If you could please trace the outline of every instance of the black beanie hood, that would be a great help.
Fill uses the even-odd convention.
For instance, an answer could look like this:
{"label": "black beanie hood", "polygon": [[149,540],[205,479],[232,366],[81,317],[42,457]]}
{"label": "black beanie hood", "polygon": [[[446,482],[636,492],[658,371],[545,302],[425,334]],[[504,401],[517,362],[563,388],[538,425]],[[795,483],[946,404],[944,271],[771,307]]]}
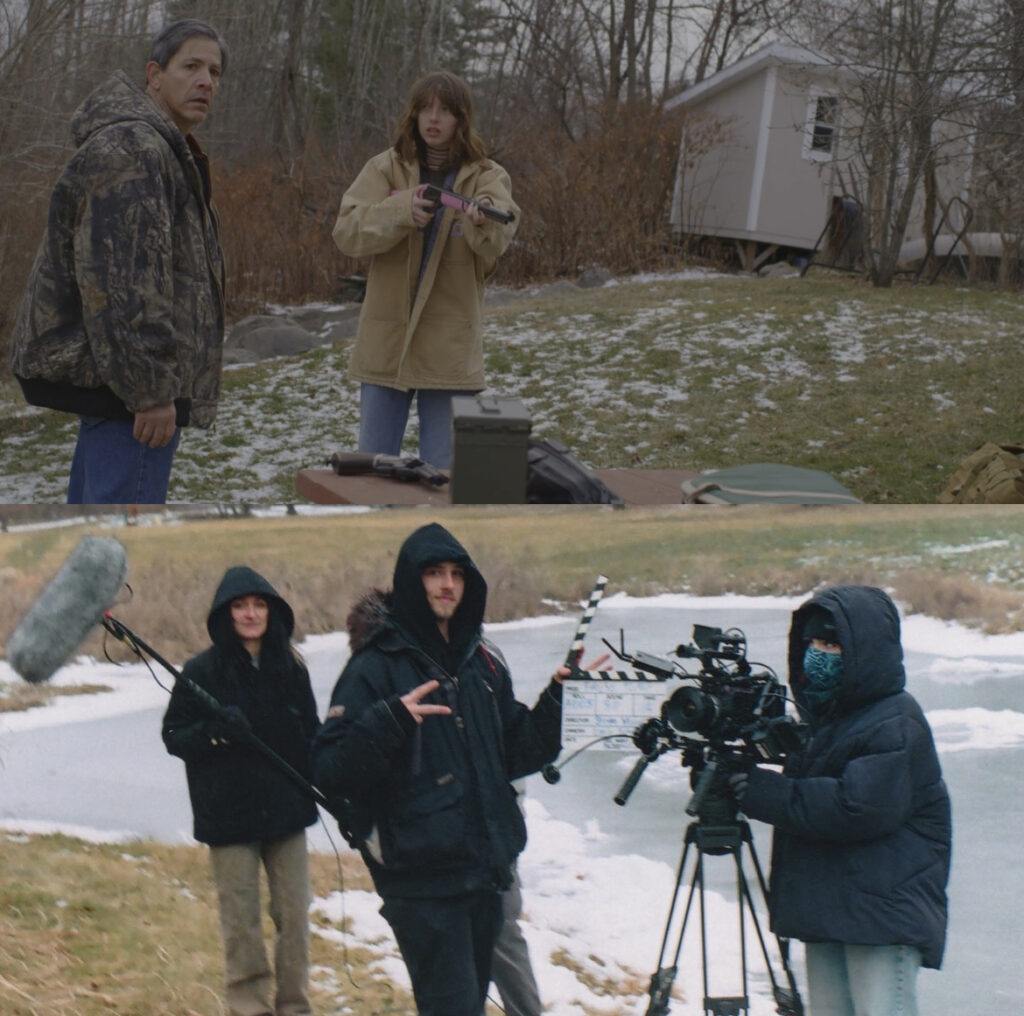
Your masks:
{"label": "black beanie hood", "polygon": [[833,613],[821,606],[813,605],[808,608],[804,616],[803,639],[808,640],[816,638],[835,644],[839,644],[838,629]]}
{"label": "black beanie hood", "polygon": [[248,566],[233,566],[226,571],[216,591],[207,619],[207,629],[215,645],[224,646],[237,640],[230,614],[230,605],[233,600],[246,595],[260,596],[267,601],[269,610],[268,635],[283,635],[285,641],[290,639],[294,631],[294,615],[290,606],[277,592],[268,580]]}
{"label": "black beanie hood", "polygon": [[432,523],[415,530],[402,545],[395,566],[391,609],[395,621],[429,651],[440,651],[446,647],[428,601],[422,578],[423,570],[429,565],[450,561],[462,567],[466,579],[463,597],[449,624],[449,644],[453,653],[460,654],[479,634],[485,617],[487,588],[484,578],[461,543],[439,523]]}
{"label": "black beanie hood", "polygon": [[827,588],[817,593],[793,612],[789,636],[788,657],[790,684],[797,702],[803,707],[802,697],[804,688],[803,659],[807,646],[808,624],[816,624],[823,614],[829,619],[836,633],[828,639],[840,645],[843,653],[844,675],[838,698],[838,709],[844,712],[903,690],[906,683],[898,609],[886,592],[874,586],[842,585]]}

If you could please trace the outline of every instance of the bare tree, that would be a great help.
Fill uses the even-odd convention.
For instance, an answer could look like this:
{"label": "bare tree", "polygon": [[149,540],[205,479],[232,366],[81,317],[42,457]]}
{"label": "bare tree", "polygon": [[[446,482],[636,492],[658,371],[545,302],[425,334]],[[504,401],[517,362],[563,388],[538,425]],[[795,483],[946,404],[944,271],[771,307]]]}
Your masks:
{"label": "bare tree", "polygon": [[964,0],[833,0],[811,7],[814,41],[834,58],[846,84],[840,130],[845,154],[840,166],[847,190],[863,208],[864,253],[870,278],[878,287],[892,285],[915,204],[924,194],[922,213],[926,234],[934,225],[938,202],[935,179],[943,166],[953,159],[962,160],[976,130],[975,115],[980,92],[977,64],[987,24],[977,4]]}
{"label": "bare tree", "polygon": [[1024,0],[993,0],[988,9],[988,20],[993,29],[984,52],[981,72],[985,85],[985,105],[979,114],[971,197],[978,213],[972,227],[982,233],[996,234],[999,239],[998,249],[987,251],[989,256],[975,258],[978,265],[987,264],[991,256],[998,257],[998,280],[1004,287],[1019,283],[1024,263],[1024,183],[1019,169],[1024,162]]}
{"label": "bare tree", "polygon": [[0,0],[0,223],[0,335],[6,339],[36,249],[50,189],[70,150],[70,115],[86,95],[116,68],[143,67],[151,17],[158,4],[144,0]]}
{"label": "bare tree", "polygon": [[692,83],[699,83],[712,74],[716,73],[761,45],[773,34],[787,29],[800,16],[803,0],[707,0],[679,5],[685,20],[687,34],[697,40],[684,68],[687,79]]}
{"label": "bare tree", "polygon": [[390,138],[412,81],[428,71],[445,68],[471,78],[478,51],[490,46],[497,19],[483,0],[321,0],[310,53],[315,69],[311,79],[313,117],[324,143],[343,160],[361,161],[370,146],[378,146]]}

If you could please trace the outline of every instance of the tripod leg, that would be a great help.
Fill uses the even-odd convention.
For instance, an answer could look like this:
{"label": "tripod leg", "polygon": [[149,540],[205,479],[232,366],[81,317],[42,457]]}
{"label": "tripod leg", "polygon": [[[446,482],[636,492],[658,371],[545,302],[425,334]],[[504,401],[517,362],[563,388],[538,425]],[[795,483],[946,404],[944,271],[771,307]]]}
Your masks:
{"label": "tripod leg", "polygon": [[648,993],[651,998],[644,1016],[668,1016],[672,989],[677,972],[683,939],[691,910],[698,874],[696,867],[692,876],[686,903],[671,965],[664,966],[672,924],[685,869],[687,859],[692,840],[690,830],[688,830],[678,869],[672,898],[665,926],[657,970],[652,975]]}
{"label": "tripod leg", "polygon": [[[775,937],[782,967],[788,983],[788,989],[780,986],[775,975],[769,955],[765,937],[755,909],[752,894],[743,870],[741,855],[742,843],[746,843],[754,866],[761,895],[766,907],[768,898],[767,885],[752,838],[749,825],[741,823],[742,841],[736,853],[736,861],[741,909],[741,928],[744,902],[750,914],[758,939],[776,1004],[776,1012],[782,1016],[803,1016],[803,1005],[789,961],[789,942]],[[747,977],[744,972],[744,984]]]}
{"label": "tripod leg", "polygon": [[[776,938],[789,988],[780,987],[773,969],[766,942],[754,905],[752,890],[743,870],[742,851],[744,842],[748,845],[762,896],[767,907],[767,887],[747,822],[725,826],[703,826],[698,822],[688,827],[663,937],[658,968],[651,978],[649,990],[650,1002],[644,1016],[668,1016],[673,984],[678,971],[683,941],[695,894],[700,895],[700,923],[705,1016],[742,1016],[749,1013],[749,997],[747,989],[746,933],[745,916],[749,912],[760,946],[779,1016],[804,1016],[804,1009],[788,959],[788,943]],[[732,854],[736,866],[743,990],[743,995],[711,997],[708,993],[709,984],[703,863],[705,854],[721,855]],[[696,860],[671,966],[664,966],[675,912],[691,842],[696,844]]]}

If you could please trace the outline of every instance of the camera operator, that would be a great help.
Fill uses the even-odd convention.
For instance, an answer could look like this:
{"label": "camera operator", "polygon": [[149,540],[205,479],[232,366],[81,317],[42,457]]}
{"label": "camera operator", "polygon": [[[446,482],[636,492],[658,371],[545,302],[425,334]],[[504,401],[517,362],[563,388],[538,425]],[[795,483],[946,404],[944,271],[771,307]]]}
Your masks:
{"label": "camera operator", "polygon": [[465,549],[445,528],[433,522],[412,532],[398,553],[391,592],[374,591],[357,602],[348,619],[352,654],[334,689],[328,716],[314,744],[314,780],[330,799],[349,842],[361,849],[408,970],[419,1016],[480,1016],[484,1009],[495,943],[502,925],[503,893],[513,886],[513,866],[526,841],[525,823],[511,781],[537,771],[560,751],[562,683],[570,668],[560,667],[532,709],[515,700],[509,672],[498,651],[482,638],[488,586]]}
{"label": "camera operator", "polygon": [[898,611],[884,591],[866,586],[838,586],[820,592],[794,612],[789,637],[788,659],[791,690],[812,731],[806,744],[787,756],[782,773],[756,767],[730,776],[730,784],[745,815],[774,825],[769,904],[774,934],[805,942],[810,1012],[817,1016],[916,1016],[916,979],[919,966],[939,968],[944,950],[951,837],[950,805],[929,726],[916,700],[906,691]]}

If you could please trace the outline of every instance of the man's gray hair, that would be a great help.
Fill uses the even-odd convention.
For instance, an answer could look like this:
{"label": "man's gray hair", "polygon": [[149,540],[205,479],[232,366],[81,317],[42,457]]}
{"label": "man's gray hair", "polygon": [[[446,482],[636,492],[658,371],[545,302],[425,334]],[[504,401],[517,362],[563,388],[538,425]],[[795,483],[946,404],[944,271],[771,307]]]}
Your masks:
{"label": "man's gray hair", "polygon": [[150,51],[149,60],[157,63],[163,70],[182,46],[190,39],[196,37],[206,37],[217,43],[221,53],[221,71],[226,73],[228,57],[227,50],[223,40],[217,31],[205,22],[195,19],[185,19],[166,25],[153,39]]}

